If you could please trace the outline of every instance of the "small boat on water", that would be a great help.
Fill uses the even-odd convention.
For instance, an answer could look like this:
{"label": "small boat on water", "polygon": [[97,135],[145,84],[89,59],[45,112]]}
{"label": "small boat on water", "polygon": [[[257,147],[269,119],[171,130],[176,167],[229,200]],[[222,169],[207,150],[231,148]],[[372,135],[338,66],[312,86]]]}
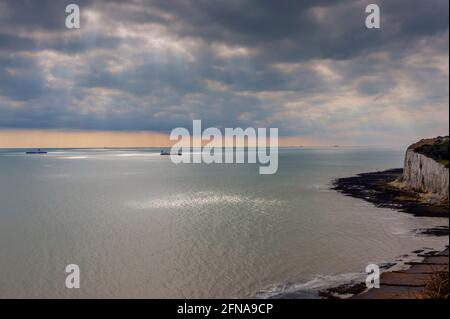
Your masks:
{"label": "small boat on water", "polygon": [[42,149],[38,149],[35,151],[27,151],[26,154],[47,154],[47,152],[45,151],[40,150]]}
{"label": "small boat on water", "polygon": [[172,155],[176,155],[180,156],[183,154],[180,152],[176,153],[172,153],[165,151],[161,150],[160,156],[161,155],[168,156]]}

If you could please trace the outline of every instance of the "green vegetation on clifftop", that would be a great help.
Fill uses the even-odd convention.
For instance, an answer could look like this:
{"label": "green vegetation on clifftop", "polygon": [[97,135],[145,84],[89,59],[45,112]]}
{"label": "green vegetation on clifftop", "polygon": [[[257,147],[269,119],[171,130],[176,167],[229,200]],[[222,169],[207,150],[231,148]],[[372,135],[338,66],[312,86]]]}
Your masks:
{"label": "green vegetation on clifftop", "polygon": [[422,154],[442,164],[448,168],[449,166],[449,137],[447,136],[445,137],[439,137],[431,139],[424,139],[410,146],[409,149],[411,149],[418,153]]}

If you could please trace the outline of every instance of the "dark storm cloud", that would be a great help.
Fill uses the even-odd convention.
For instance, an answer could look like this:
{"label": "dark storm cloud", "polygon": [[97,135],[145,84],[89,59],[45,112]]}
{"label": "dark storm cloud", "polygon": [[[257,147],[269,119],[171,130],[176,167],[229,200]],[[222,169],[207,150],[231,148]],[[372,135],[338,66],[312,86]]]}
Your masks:
{"label": "dark storm cloud", "polygon": [[[40,0],[23,0],[13,1],[5,0],[0,6],[0,47],[2,52],[36,51],[50,49],[63,51],[69,53],[77,53],[82,51],[89,50],[96,46],[111,49],[119,45],[118,38],[100,34],[88,37],[70,37],[64,36],[70,33],[70,30],[65,29],[65,6],[75,1],[64,0],[60,1]],[[95,2],[82,0],[75,2],[81,7],[86,10],[90,8]],[[38,34],[47,35],[47,37],[39,37]],[[83,16],[81,16],[81,23],[84,22]]]}
{"label": "dark storm cloud", "polygon": [[448,30],[448,1],[434,1],[430,2],[413,0],[377,1],[382,9],[383,32],[368,32],[362,25],[366,15],[364,7],[374,1],[281,1],[263,0],[223,1],[188,1],[180,0],[170,1],[158,0],[153,2],[158,8],[177,16],[175,25],[178,33],[187,36],[201,37],[212,42],[218,41],[255,47],[265,56],[275,60],[299,60],[313,58],[335,58],[344,59],[361,53],[379,49],[390,43],[406,44],[418,36],[432,35]]}
{"label": "dark storm cloud", "polygon": [[32,59],[25,58],[5,59],[0,57],[0,95],[4,95],[18,101],[29,100],[38,97],[46,92],[45,83],[45,78]]}
{"label": "dark storm cloud", "polygon": [[[0,128],[61,128],[170,131],[175,126],[189,126],[194,117],[211,126],[277,126],[284,135],[354,136],[368,132],[368,127],[403,133],[411,129],[410,122],[420,120],[421,131],[436,127],[448,129],[448,120],[432,120],[430,110],[448,115],[448,1],[379,0],[382,29],[369,31],[364,25],[366,5],[374,1],[337,0],[333,1],[214,0],[58,1],[0,1]],[[77,3],[81,9],[81,30],[67,30],[64,25],[65,17],[64,8],[69,3]],[[401,118],[412,109],[408,122]],[[374,126],[381,119],[385,123]]]}

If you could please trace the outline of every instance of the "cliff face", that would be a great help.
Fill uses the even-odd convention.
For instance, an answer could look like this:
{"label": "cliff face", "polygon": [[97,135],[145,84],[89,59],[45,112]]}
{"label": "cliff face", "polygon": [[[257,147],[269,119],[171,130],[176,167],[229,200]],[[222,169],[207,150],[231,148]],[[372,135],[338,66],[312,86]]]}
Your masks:
{"label": "cliff face", "polygon": [[[440,138],[424,140],[410,146],[406,152],[402,182],[405,187],[423,193],[428,193],[430,200],[448,203],[449,193],[449,180],[448,157],[448,137]],[[426,152],[423,151],[425,148]],[[445,156],[445,151],[447,152]]]}

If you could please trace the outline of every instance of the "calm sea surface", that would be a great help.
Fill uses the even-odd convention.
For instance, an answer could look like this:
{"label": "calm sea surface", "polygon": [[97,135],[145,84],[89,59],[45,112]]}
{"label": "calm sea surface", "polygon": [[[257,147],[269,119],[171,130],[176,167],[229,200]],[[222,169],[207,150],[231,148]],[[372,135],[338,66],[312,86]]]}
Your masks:
{"label": "calm sea surface", "polygon": [[[415,234],[414,229],[448,224],[448,219],[417,218],[387,209],[381,209],[363,201],[345,196],[329,189],[333,179],[358,173],[402,167],[403,150],[360,149],[352,148],[309,149],[280,149],[278,174],[260,176],[256,164],[185,164],[175,165],[157,149],[87,150],[52,150],[46,155],[25,155],[23,150],[0,150],[0,298],[79,298],[203,298],[267,296],[281,292],[304,290],[307,298],[314,289],[345,279],[360,275],[368,264],[392,261],[404,254],[423,247],[443,248],[449,237],[426,237]],[[81,269],[81,289],[65,289],[65,266],[76,263]]]}

